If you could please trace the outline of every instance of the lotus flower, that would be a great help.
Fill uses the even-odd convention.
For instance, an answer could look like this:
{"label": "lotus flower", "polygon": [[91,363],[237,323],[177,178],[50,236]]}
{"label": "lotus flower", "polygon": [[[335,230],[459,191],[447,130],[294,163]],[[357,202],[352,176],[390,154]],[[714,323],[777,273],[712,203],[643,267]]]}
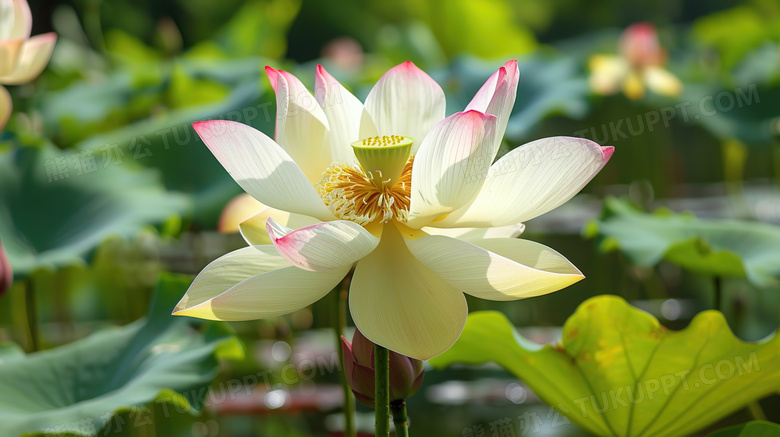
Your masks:
{"label": "lotus flower", "polygon": [[591,85],[595,92],[602,94],[613,94],[622,88],[625,95],[634,101],[644,96],[646,86],[656,93],[671,96],[679,95],[682,90],[682,85],[678,79],[668,71],[663,68],[666,62],[666,53],[660,45],[655,27],[648,23],[637,23],[627,28],[621,36],[619,44],[620,55],[596,55],[591,58],[589,63],[592,74],[590,78]]}
{"label": "lotus flower", "polygon": [[11,288],[13,281],[13,270],[7,255],[2,244],[2,241],[0,241],[0,298]]}
{"label": "lotus flower", "polygon": [[[26,83],[35,79],[47,65],[57,38],[56,33],[47,33],[30,38],[32,23],[32,18],[29,6],[26,0],[0,0],[0,84],[15,85]],[[4,127],[11,113],[12,107],[12,101],[6,89],[0,86],[0,131]]]}
{"label": "lotus flower", "polygon": [[[351,345],[342,335],[342,341],[344,353],[344,360],[345,374],[351,388],[357,400],[370,408],[374,408],[375,387],[374,344],[356,329]],[[416,393],[422,384],[424,375],[423,362],[394,352],[389,352],[389,401],[394,401],[407,399]]]}
{"label": "lotus flower", "polygon": [[266,68],[278,100],[275,141],[249,126],[229,121],[195,122],[194,128],[218,160],[244,190],[264,205],[264,209],[239,226],[249,245],[213,261],[198,275],[173,314],[216,320],[248,320],[288,314],[321,299],[355,267],[349,293],[349,310],[358,329],[371,341],[403,355],[424,360],[442,353],[457,340],[468,316],[464,293],[488,300],[508,301],[551,293],[583,279],[581,272],[560,254],[539,243],[516,238],[524,222],[561,205],[582,189],[606,163],[614,150],[580,138],[556,137],[533,141],[510,152],[494,163],[514,101],[519,73],[516,62],[509,61],[488,79],[465,110],[445,118],[445,97],[440,85],[409,61],[386,72],[362,103],[318,65],[316,72],[316,91],[313,96],[292,73]]}

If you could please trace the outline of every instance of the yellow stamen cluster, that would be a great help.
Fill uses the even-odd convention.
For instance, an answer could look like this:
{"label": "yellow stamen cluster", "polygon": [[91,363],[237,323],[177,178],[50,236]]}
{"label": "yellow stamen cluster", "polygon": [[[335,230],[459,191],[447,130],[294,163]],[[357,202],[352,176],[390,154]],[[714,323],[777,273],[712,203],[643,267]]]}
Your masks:
{"label": "yellow stamen cluster", "polygon": [[381,136],[371,137],[361,140],[361,146],[375,146],[377,147],[398,145],[406,139],[401,136],[395,135],[389,136]]}
{"label": "yellow stamen cluster", "polygon": [[398,181],[391,187],[380,184],[375,184],[362,168],[343,164],[333,164],[323,173],[323,178],[316,187],[324,202],[338,219],[349,220],[365,226],[378,220],[385,224],[393,219],[403,222],[407,222],[410,205],[411,195],[411,173],[414,156],[408,160]]}

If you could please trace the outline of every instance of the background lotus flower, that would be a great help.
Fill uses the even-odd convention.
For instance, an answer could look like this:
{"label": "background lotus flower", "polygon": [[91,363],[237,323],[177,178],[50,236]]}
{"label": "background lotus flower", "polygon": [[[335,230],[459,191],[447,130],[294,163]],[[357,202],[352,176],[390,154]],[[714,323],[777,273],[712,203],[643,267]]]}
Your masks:
{"label": "background lotus flower", "polygon": [[[351,345],[342,335],[342,340],[344,355],[345,374],[351,388],[357,400],[369,407],[374,408],[375,384],[374,353],[374,344],[365,337],[359,330],[355,330]],[[389,385],[389,401],[406,400],[418,391],[422,383],[424,376],[423,362],[391,351],[389,355],[389,370],[390,374]]]}
{"label": "background lotus flower", "polygon": [[0,239],[0,297],[2,297],[10,288],[13,282],[13,270],[7,255]]}
{"label": "background lotus flower", "polygon": [[557,137],[538,140],[511,151],[493,164],[515,100],[519,72],[515,61],[508,62],[488,79],[465,110],[445,118],[445,95],[437,83],[409,61],[386,72],[362,103],[320,66],[316,70],[316,92],[312,95],[292,73],[266,68],[277,97],[277,119],[275,141],[247,125],[225,121],[198,122],[193,125],[204,142],[242,188],[262,204],[264,209],[238,226],[250,246],[225,255],[204,268],[175,309],[174,314],[218,320],[247,320],[286,314],[309,305],[326,295],[355,266],[349,294],[350,313],[358,329],[372,342],[409,357],[424,360],[446,351],[459,336],[467,316],[465,293],[485,299],[507,301],[551,293],[583,279],[582,273],[560,254],[541,244],[516,238],[524,222],[561,205],[582,189],[606,163],[614,150],[580,138]]}
{"label": "background lotus flower", "polygon": [[[57,38],[56,33],[48,33],[36,36],[31,38],[32,18],[29,6],[26,0],[0,0],[0,84],[11,85],[23,84],[34,80],[43,70],[47,65]],[[0,85],[0,130],[4,127],[11,113],[12,102],[7,91]]]}
{"label": "background lotus flower", "polygon": [[631,99],[635,100],[644,96],[646,86],[656,93],[671,96],[679,95],[682,90],[682,84],[676,77],[662,67],[666,64],[666,53],[660,45],[655,27],[648,23],[638,23],[628,27],[620,37],[619,46],[620,55],[594,55],[589,62],[590,68],[592,73],[590,79],[592,88],[599,94],[613,94],[622,88],[625,95]]}

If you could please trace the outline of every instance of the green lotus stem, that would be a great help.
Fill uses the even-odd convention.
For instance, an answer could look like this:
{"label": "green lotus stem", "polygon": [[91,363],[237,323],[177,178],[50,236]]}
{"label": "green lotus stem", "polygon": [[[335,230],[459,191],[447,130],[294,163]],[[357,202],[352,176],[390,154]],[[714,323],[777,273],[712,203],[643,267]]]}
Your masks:
{"label": "green lotus stem", "polygon": [[722,311],[722,278],[719,276],[714,276],[714,300],[713,304],[714,308],[718,311]]}
{"label": "green lotus stem", "polygon": [[333,310],[332,314],[338,355],[341,372],[339,372],[340,380],[344,396],[344,403],[343,407],[345,420],[345,437],[356,437],[355,418],[355,400],[345,374],[346,369],[344,359],[344,355],[343,344],[341,339],[346,323],[346,305],[351,275],[348,275],[342,282],[337,290],[333,293],[334,297]]}
{"label": "green lotus stem", "polygon": [[24,292],[25,296],[25,301],[26,317],[29,334],[31,352],[35,352],[40,350],[39,331],[39,320],[37,314],[37,306],[34,286],[32,278],[28,278],[25,282]]}
{"label": "green lotus stem", "polygon": [[387,437],[389,434],[389,351],[385,348],[375,344],[374,349],[375,379],[375,433],[376,437]]}
{"label": "green lotus stem", "polygon": [[747,407],[753,419],[758,420],[767,420],[767,417],[762,408],[758,400],[756,400],[749,403]]}
{"label": "green lotus stem", "polygon": [[408,422],[406,404],[404,400],[398,400],[390,403],[390,407],[395,427],[395,431],[396,437],[408,437]]}

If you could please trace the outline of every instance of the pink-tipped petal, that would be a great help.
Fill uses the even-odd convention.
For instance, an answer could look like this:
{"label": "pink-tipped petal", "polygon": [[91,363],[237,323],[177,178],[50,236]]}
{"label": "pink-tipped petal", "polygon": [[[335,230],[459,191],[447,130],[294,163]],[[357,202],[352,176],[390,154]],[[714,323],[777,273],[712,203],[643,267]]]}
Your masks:
{"label": "pink-tipped petal", "polygon": [[283,226],[297,229],[313,225],[320,222],[320,221],[312,217],[288,212],[265,206],[259,211],[242,222],[238,225],[241,235],[249,245],[263,245],[272,244],[271,238],[267,231],[267,222],[269,218]]}
{"label": "pink-tipped petal", "polygon": [[277,112],[275,138],[277,143],[284,149],[301,168],[312,185],[320,181],[323,171],[331,164],[333,160],[328,122],[325,114],[314,97],[304,85],[293,75],[285,71],[277,70],[276,74],[277,84],[275,88],[276,94]]}
{"label": "pink-tipped petal", "polygon": [[320,223],[297,230],[290,229],[277,223],[270,217],[267,222],[267,231],[274,245],[282,256],[292,264],[304,270],[317,271],[331,270],[350,265],[374,251],[380,240],[361,226],[353,222],[340,220]]}
{"label": "pink-tipped petal", "polygon": [[277,91],[278,75],[278,70],[275,69],[269,66],[266,66],[265,69],[267,76],[272,87],[275,92]]}
{"label": "pink-tipped petal", "polygon": [[364,112],[363,105],[356,97],[345,88],[320,65],[316,67],[315,82],[315,98],[326,115],[330,129],[330,137],[333,161],[345,163],[352,163],[357,161],[350,143],[360,139],[360,130],[361,118]]}
{"label": "pink-tipped petal", "polygon": [[377,130],[378,135],[397,135],[410,137],[414,140],[413,153],[415,152],[431,128],[445,117],[445,95],[440,86],[429,76],[412,63],[408,61],[391,69],[382,76],[366,98],[365,107]]}
{"label": "pink-tipped petal", "polygon": [[249,126],[236,122],[221,120],[194,122],[193,127],[214,155],[242,188],[260,202],[268,206],[281,210],[315,217],[321,220],[332,220],[333,216],[327,208],[314,188],[301,170],[288,154],[278,145],[264,134]]}
{"label": "pink-tipped petal", "polygon": [[26,41],[22,47],[16,64],[14,68],[10,73],[0,76],[0,83],[15,85],[31,82],[40,75],[48,63],[57,40],[57,35],[54,33],[48,33],[33,37]]}
{"label": "pink-tipped petal", "polygon": [[507,123],[515,103],[519,78],[519,72],[517,61],[511,60],[501,67],[491,76],[477,93],[466,109],[473,109],[493,115],[497,118],[494,144],[493,142],[491,161],[495,158],[506,130]]}
{"label": "pink-tipped petal", "polygon": [[415,157],[412,173],[411,203],[407,227],[419,228],[428,224],[440,215],[448,213],[468,204],[477,196],[488,172],[492,156],[496,117],[473,110],[454,114],[434,126],[424,140]]}
{"label": "pink-tipped petal", "polygon": [[502,226],[524,222],[552,210],[572,198],[602,169],[611,155],[613,148],[604,148],[589,140],[570,137],[554,137],[537,140],[519,147],[508,153],[491,166],[488,176],[479,194],[472,204],[450,214],[441,220],[430,224],[436,227],[479,227]]}

